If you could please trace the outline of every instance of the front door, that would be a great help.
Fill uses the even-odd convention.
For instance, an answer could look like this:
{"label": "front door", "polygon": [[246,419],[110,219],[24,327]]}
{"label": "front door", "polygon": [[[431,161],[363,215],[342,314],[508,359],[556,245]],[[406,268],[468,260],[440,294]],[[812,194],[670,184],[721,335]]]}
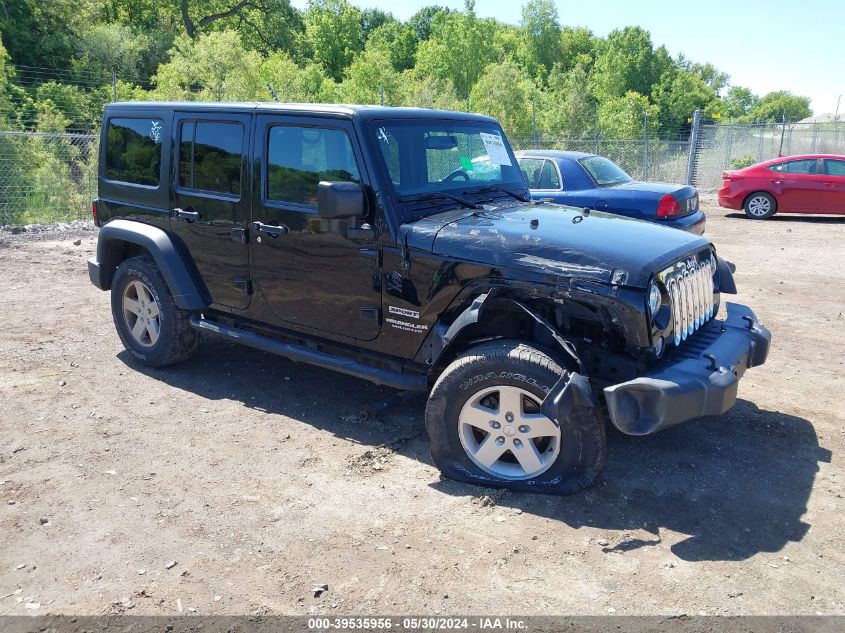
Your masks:
{"label": "front door", "polygon": [[247,241],[249,174],[247,168],[251,115],[178,112],[173,125],[174,162],[172,170],[171,229],[190,256],[214,304],[237,309],[247,308],[250,300],[249,269]]}
{"label": "front door", "polygon": [[317,186],[320,181],[350,181],[366,186],[368,181],[354,129],[349,120],[289,116],[259,115],[254,140],[256,182],[253,192],[253,224],[282,228],[277,237],[267,229],[250,231],[254,280],[269,308],[283,325],[306,331],[326,332],[361,340],[373,340],[380,333],[380,252],[365,224],[373,217],[327,220],[317,215]]}

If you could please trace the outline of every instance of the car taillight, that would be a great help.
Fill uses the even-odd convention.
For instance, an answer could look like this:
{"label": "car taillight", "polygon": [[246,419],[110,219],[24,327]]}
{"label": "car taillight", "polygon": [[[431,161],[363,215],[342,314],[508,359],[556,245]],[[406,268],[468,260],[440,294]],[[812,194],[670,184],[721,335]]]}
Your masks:
{"label": "car taillight", "polygon": [[722,175],[722,180],[725,182],[732,182],[737,181],[742,179],[742,176],[735,173],[725,171]]}
{"label": "car taillight", "polygon": [[99,227],[100,226],[98,214],[98,202],[96,199],[92,201],[91,208],[92,215],[95,226]]}
{"label": "car taillight", "polygon": [[657,210],[657,217],[667,218],[676,216],[680,214],[680,207],[677,200],[670,194],[666,194],[660,199]]}

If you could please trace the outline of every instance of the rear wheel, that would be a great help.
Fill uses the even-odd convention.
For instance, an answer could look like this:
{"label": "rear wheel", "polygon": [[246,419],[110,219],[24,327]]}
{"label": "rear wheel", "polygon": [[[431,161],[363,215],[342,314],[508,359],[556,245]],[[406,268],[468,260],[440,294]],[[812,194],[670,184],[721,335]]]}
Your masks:
{"label": "rear wheel", "polygon": [[770,218],[776,213],[777,207],[777,203],[773,196],[765,192],[755,192],[747,197],[743,206],[747,216],[753,219],[761,220]]}
{"label": "rear wheel", "polygon": [[138,362],[151,367],[160,367],[181,362],[194,354],[199,342],[199,333],[189,325],[190,312],[178,308],[161,273],[153,259],[147,255],[128,259],[121,263],[115,274],[111,290],[112,314],[116,329],[126,349]]}
{"label": "rear wheel", "polygon": [[604,465],[605,457],[604,424],[598,412],[592,408],[578,408],[559,425],[541,413],[540,406],[547,393],[566,372],[546,353],[520,341],[497,341],[472,348],[447,367],[434,386],[426,410],[426,427],[430,437],[432,458],[446,477],[468,482],[523,491],[537,491],[558,494],[570,494],[592,485]]}

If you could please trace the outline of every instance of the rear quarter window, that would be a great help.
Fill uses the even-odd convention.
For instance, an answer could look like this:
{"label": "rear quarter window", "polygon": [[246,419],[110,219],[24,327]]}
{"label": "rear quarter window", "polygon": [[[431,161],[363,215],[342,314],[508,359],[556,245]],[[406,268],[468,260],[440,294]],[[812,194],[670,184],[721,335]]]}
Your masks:
{"label": "rear quarter window", "polygon": [[109,120],[106,139],[105,164],[105,177],[109,180],[139,185],[157,187],[160,182],[160,175],[162,155],[162,139],[163,123],[161,119],[152,118],[113,118]]}

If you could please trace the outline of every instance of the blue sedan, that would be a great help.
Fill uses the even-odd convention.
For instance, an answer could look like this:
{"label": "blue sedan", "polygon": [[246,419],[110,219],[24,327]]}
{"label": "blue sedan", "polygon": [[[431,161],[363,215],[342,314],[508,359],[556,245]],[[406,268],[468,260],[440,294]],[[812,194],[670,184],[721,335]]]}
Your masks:
{"label": "blue sedan", "polygon": [[516,152],[520,167],[528,182],[532,198],[552,201],[556,203],[604,211],[666,225],[700,235],[704,233],[706,217],[699,207],[699,195],[693,186],[634,181],[627,173],[607,158],[587,153],[549,150]]}

